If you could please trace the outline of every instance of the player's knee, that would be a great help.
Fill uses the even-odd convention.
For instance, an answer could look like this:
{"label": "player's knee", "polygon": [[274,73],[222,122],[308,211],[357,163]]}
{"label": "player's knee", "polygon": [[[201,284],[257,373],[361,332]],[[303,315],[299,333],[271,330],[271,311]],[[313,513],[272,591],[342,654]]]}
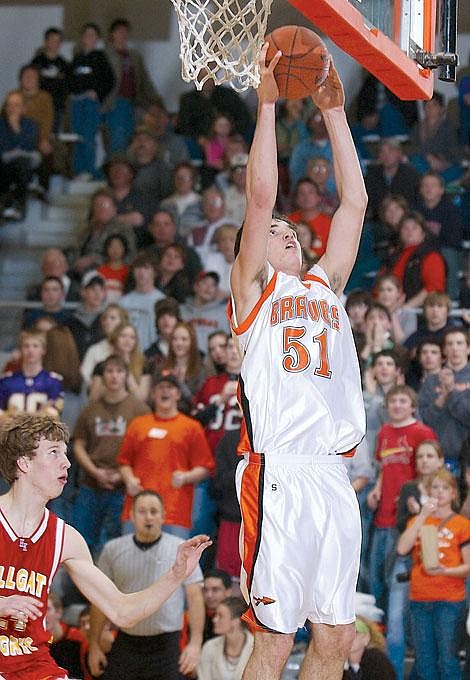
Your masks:
{"label": "player's knee", "polygon": [[316,654],[328,658],[346,658],[349,653],[355,638],[355,629],[354,624],[331,626],[322,624],[313,626],[312,644]]}
{"label": "player's knee", "polygon": [[254,655],[258,657],[266,667],[276,671],[283,668],[288,658],[292,648],[293,642],[293,635],[287,634],[278,634],[266,632],[255,632]]}

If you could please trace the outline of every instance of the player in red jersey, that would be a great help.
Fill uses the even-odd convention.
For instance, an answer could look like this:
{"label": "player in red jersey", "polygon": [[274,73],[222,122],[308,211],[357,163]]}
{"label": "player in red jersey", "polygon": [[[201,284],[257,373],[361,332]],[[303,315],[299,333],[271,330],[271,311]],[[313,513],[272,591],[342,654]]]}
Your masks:
{"label": "player in red jersey", "polygon": [[6,420],[0,430],[0,472],[11,485],[10,490],[0,498],[0,680],[66,680],[68,674],[51,659],[48,648],[49,638],[44,622],[48,594],[55,571],[62,564],[85,597],[96,605],[119,627],[129,627],[156,611],[194,569],[202,552],[209,544],[207,536],[198,536],[181,544],[175,562],[169,571],[145,590],[124,595],[93,563],[84,539],[77,531],[47,510],[46,503],[60,494],[67,480],[67,472],[70,465],[66,455],[68,432],[65,425],[48,416],[21,414]]}

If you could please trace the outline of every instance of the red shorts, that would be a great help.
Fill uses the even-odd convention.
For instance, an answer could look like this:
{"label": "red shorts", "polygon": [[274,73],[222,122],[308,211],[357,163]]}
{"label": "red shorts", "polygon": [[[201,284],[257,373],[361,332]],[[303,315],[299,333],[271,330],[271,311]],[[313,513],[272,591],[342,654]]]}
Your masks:
{"label": "red shorts", "polygon": [[68,675],[66,671],[58,666],[53,659],[48,660],[32,661],[31,668],[23,668],[22,670],[10,672],[2,672],[0,669],[0,680],[68,680]]}

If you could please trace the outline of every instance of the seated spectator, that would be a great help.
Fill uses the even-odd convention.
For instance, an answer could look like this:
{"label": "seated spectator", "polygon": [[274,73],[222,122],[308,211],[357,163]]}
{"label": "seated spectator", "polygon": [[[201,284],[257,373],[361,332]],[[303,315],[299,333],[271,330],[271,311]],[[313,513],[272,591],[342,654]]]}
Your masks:
{"label": "seated spectator", "polygon": [[62,281],[59,277],[49,276],[43,279],[40,289],[40,302],[43,304],[41,308],[27,310],[24,315],[23,324],[23,328],[30,328],[38,318],[46,315],[52,318],[60,325],[65,323],[71,315],[71,311],[64,308],[64,290]]}
{"label": "seated spectator", "polygon": [[421,173],[432,171],[439,173],[447,182],[457,178],[462,172],[459,163],[461,156],[456,130],[446,114],[446,107],[443,95],[435,91],[432,98],[423,104],[424,112],[424,118],[416,123],[410,135],[410,146],[409,153],[410,161],[417,169]]}
{"label": "seated spectator", "polygon": [[[248,147],[242,136],[239,134],[233,134],[228,138],[223,157],[223,162],[224,168],[216,174],[214,184],[223,192],[229,187],[231,171],[231,163],[234,156],[247,153]],[[202,191],[213,183],[212,182],[208,183],[204,183],[201,177],[201,185]]]}
{"label": "seated spectator", "polygon": [[222,300],[230,298],[230,274],[235,257],[234,253],[234,249],[238,227],[231,224],[222,224],[215,232],[212,240],[216,250],[208,254],[205,258],[205,265],[208,271],[214,271],[220,276],[220,292]]}
{"label": "seated spectator", "polygon": [[129,251],[129,245],[126,237],[119,233],[109,235],[104,243],[102,255],[104,263],[97,268],[98,273],[104,278],[106,286],[106,297],[109,302],[117,302],[122,296],[124,292],[129,274],[130,268],[126,262]]}
{"label": "seated spectator", "polygon": [[374,355],[371,364],[365,372],[363,395],[366,414],[366,438],[369,450],[374,453],[376,449],[378,432],[388,418],[385,406],[385,398],[390,390],[403,382],[403,373],[396,354],[393,350],[382,350]]}
{"label": "seated spectator", "polygon": [[306,176],[315,183],[320,199],[318,208],[323,214],[332,215],[339,205],[339,199],[337,193],[328,188],[331,184],[331,176],[332,170],[330,161],[325,157],[317,156],[310,159],[307,164]]}
{"label": "seated spectator", "polygon": [[434,375],[439,373],[442,367],[443,361],[441,342],[432,338],[426,339],[426,338],[417,345],[415,359],[411,361],[406,377],[406,383],[410,385],[415,391],[419,392],[422,384],[429,375]]}
{"label": "seated spectator", "polygon": [[[426,488],[428,496],[418,515],[409,520],[406,530],[401,534],[397,546],[398,555],[412,554],[412,566],[410,578],[410,607],[412,636],[415,652],[416,670],[420,677],[428,679],[430,670],[440,668],[444,678],[461,678],[458,640],[464,620],[466,608],[465,579],[470,573],[470,521],[456,512],[459,506],[459,497],[456,479],[449,471],[441,469],[427,481]],[[423,528],[430,525],[436,528],[439,548],[437,566],[425,565],[419,539]]]}
{"label": "seated spectator", "polygon": [[106,298],[105,282],[103,278],[95,269],[86,273],[83,277],[81,283],[81,294],[82,302],[76,309],[68,320],[66,325],[70,328],[76,344],[79,354],[80,360],[82,360],[88,347],[102,339],[103,332],[101,328],[100,317],[103,310]]}
{"label": "seated spectator", "polygon": [[200,662],[198,666],[198,680],[219,680],[223,677],[227,680],[241,680],[245,668],[252,651],[254,642],[253,635],[248,630],[240,618],[247,608],[245,601],[238,597],[230,597],[218,605],[214,619],[214,631],[217,636],[203,644]]}
{"label": "seated spectator", "polygon": [[120,222],[117,212],[117,207],[111,192],[105,189],[100,189],[93,194],[91,199],[89,216],[87,225],[78,238],[79,258],[73,263],[74,270],[80,274],[91,268],[101,265],[104,257],[102,255],[105,242],[109,236],[119,233],[125,237],[128,243],[129,254],[132,258],[136,251],[136,241],[133,228]]}
{"label": "seated spectator", "polygon": [[152,101],[146,108],[143,118],[143,124],[152,131],[158,141],[159,147],[164,156],[167,163],[174,170],[180,163],[189,162],[189,156],[187,146],[184,139],[181,135],[175,133],[170,123],[169,115],[162,101]]}
{"label": "seated spectator", "polygon": [[201,196],[195,189],[196,184],[197,172],[195,168],[188,162],[185,161],[177,164],[173,171],[173,178],[174,192],[160,202],[159,211],[165,211],[171,213],[173,220],[176,224],[178,237],[185,240],[193,228],[202,222],[203,217],[201,206]]}
{"label": "seated spectator", "polygon": [[377,623],[363,618],[365,617],[357,617],[355,623],[356,633],[355,638],[348,656],[345,669],[342,676],[342,680],[355,680],[358,678],[363,678],[369,680],[396,680],[397,676],[390,661],[385,652],[385,642],[383,636]]}
{"label": "seated spectator", "polygon": [[165,298],[155,303],[155,319],[157,339],[145,352],[146,363],[147,371],[152,375],[161,370],[161,366],[168,356],[170,341],[171,336],[176,325],[181,319],[178,302],[171,298]]}
{"label": "seated spectator", "polygon": [[8,219],[21,220],[24,216],[26,204],[27,188],[33,176],[34,170],[41,164],[41,157],[38,147],[38,128],[35,122],[25,116],[25,108],[23,95],[18,92],[10,92],[5,99],[2,109],[0,120],[0,206],[2,216]]}
{"label": "seated spectator", "polygon": [[446,292],[446,269],[445,262],[434,241],[430,236],[423,218],[420,214],[411,212],[406,214],[399,223],[400,248],[391,262],[390,271],[401,281],[405,298],[405,307],[421,307],[428,293],[435,292]]}
{"label": "seated spectator", "polygon": [[436,435],[433,430],[415,417],[417,405],[417,394],[407,385],[398,385],[389,390],[385,398],[385,402],[389,421],[382,426],[377,436],[376,457],[379,468],[378,478],[373,488],[368,495],[367,501],[370,508],[375,511],[374,528],[370,553],[370,589],[375,598],[377,606],[382,607],[386,604],[388,585],[386,569],[395,547],[397,500],[402,485],[415,477],[415,452],[418,445],[425,439],[436,440]]}
{"label": "seated spectator", "polygon": [[316,255],[320,256],[325,252],[329,231],[331,224],[331,217],[319,211],[320,196],[317,188],[314,182],[307,178],[300,179],[295,187],[293,195],[293,203],[295,211],[289,215],[289,219],[295,223],[300,222],[306,223],[310,227],[316,238],[314,246],[314,251]]}
{"label": "seated spectator", "polygon": [[[55,325],[47,330],[46,335],[46,351],[43,361],[44,368],[52,374],[59,374],[62,378],[63,387],[65,392],[65,402],[67,402],[70,393],[79,394],[81,383],[80,364],[78,352],[74,339],[69,328],[65,326]],[[64,411],[67,410],[67,403],[65,403]],[[64,412],[62,412],[62,420],[64,417]]]}
{"label": "seated spectator", "polygon": [[172,216],[171,212],[164,210],[158,210],[153,216],[149,225],[148,231],[151,238],[151,244],[147,247],[146,252],[160,258],[164,248],[175,243],[183,247],[185,255],[185,264],[184,271],[191,283],[193,283],[196,276],[202,269],[201,260],[195,249],[186,245],[184,239],[178,236],[176,223]]}
{"label": "seated spectator", "polygon": [[229,335],[223,331],[213,331],[208,338],[208,349],[205,362],[207,376],[217,375],[221,373],[225,370],[227,359],[227,343]]}
{"label": "seated spectator", "polygon": [[64,610],[61,598],[56,592],[50,592],[48,597],[46,618],[45,621],[47,631],[51,634],[50,654],[60,667],[64,669],[72,677],[78,679],[82,679],[86,677],[86,667],[87,639],[78,627],[70,626],[62,621]]}
{"label": "seated spectator", "polygon": [[[137,333],[135,328],[132,324],[124,323],[116,328],[110,336],[109,341],[112,348],[112,354],[121,358],[128,369],[126,377],[126,389],[129,394],[143,402],[147,401],[149,397],[151,378],[149,374],[144,371],[144,356],[139,347]],[[107,389],[103,377],[106,358],[104,361],[96,365],[92,376],[89,393],[90,400],[98,400],[103,397]]]}
{"label": "seated spectator", "polygon": [[42,189],[47,191],[50,177],[53,171],[53,148],[51,143],[54,123],[54,109],[52,97],[48,92],[40,89],[40,76],[38,68],[31,64],[21,67],[19,74],[19,90],[23,96],[26,117],[36,122],[38,129],[38,148],[41,154],[42,162],[37,172]]}
{"label": "seated spectator", "polygon": [[452,300],[458,300],[460,286],[459,273],[463,263],[463,258],[461,252],[462,240],[464,235],[462,218],[459,210],[454,204],[451,196],[445,193],[445,186],[443,178],[438,173],[428,172],[421,178],[420,189],[420,194],[415,204],[417,211],[423,215],[429,232],[436,238],[441,252],[447,264],[447,291]]}
{"label": "seated spectator", "polygon": [[188,245],[195,248],[202,260],[211,250],[211,245],[213,236],[217,228],[227,221],[225,210],[225,205],[223,193],[214,184],[203,191],[201,208],[203,213],[202,222],[199,226],[193,228],[188,236],[187,241]]}
{"label": "seated spectator", "polygon": [[[304,110],[304,100],[284,100],[279,103],[278,114],[276,118],[276,136],[278,159],[281,166],[287,167],[293,150],[300,142],[308,137],[308,130],[303,118]],[[284,194],[289,195],[289,186],[284,185]]]}
{"label": "seated spectator", "polygon": [[18,412],[25,412],[33,414],[42,413],[58,416],[63,408],[63,384],[62,377],[58,374],[50,373],[43,368],[43,359],[46,352],[46,337],[43,332],[30,329],[21,332],[19,340],[21,369],[19,372],[4,374],[0,379],[0,412],[2,416],[6,414],[11,415]]}
{"label": "seated spectator", "polygon": [[419,344],[425,340],[433,340],[439,343],[442,341],[445,331],[455,326],[449,317],[449,313],[451,309],[451,301],[447,294],[440,292],[431,292],[425,298],[423,304],[423,323],[419,325],[417,330],[403,342],[404,346],[414,355],[415,351]]}
{"label": "seated spectator", "polygon": [[142,400],[131,394],[128,388],[129,363],[122,357],[117,355],[111,355],[101,363],[102,370],[101,381],[102,385],[101,396],[95,399],[92,393],[89,401],[80,412],[73,433],[73,448],[80,474],[77,494],[75,500],[73,525],[84,537],[92,554],[96,556],[106,541],[121,535],[121,525],[120,518],[124,496],[124,488],[116,460],[119,448],[129,423],[135,417],[149,413],[150,410]]}
{"label": "seated spectator", "polygon": [[404,364],[408,356],[408,352],[399,343],[395,343],[391,336],[392,326],[392,318],[388,309],[383,305],[377,302],[373,302],[366,311],[364,319],[365,325],[364,337],[365,343],[360,352],[360,358],[365,370],[371,365],[375,354],[384,350],[389,350],[393,349]]}
{"label": "seated spectator", "polygon": [[[219,171],[223,169],[223,157],[226,145],[229,138],[233,132],[231,119],[228,115],[218,112],[215,116],[212,122],[207,135],[201,135],[197,140],[199,145],[203,151],[203,159],[205,167],[213,171]],[[212,172],[213,176],[215,176],[216,172]]]}
{"label": "seated spectator", "polygon": [[191,285],[185,271],[185,248],[179,244],[175,243],[167,246],[162,250],[158,267],[158,272],[155,281],[157,288],[163,292],[165,296],[174,298],[180,303],[184,302],[191,292]]}
{"label": "seated spectator", "polygon": [[248,158],[248,154],[236,154],[231,158],[230,165],[229,185],[224,191],[225,213],[228,221],[232,222],[237,225],[241,226],[245,217],[246,205],[246,169]]}
{"label": "seated spectator", "polygon": [[62,30],[56,27],[50,27],[45,31],[43,44],[37,51],[31,63],[35,67],[38,69],[40,77],[40,88],[51,95],[54,109],[54,118],[53,131],[56,133],[60,131],[64,117],[66,102],[68,93],[69,63],[61,56],[60,51],[62,45],[63,35]]}
{"label": "seated spectator", "polygon": [[375,247],[375,252],[381,261],[383,266],[388,267],[391,261],[399,248],[399,225],[401,220],[408,211],[408,204],[405,198],[401,196],[389,196],[384,198],[379,205],[377,213],[377,220],[373,223]]}
{"label": "seated spectator", "polygon": [[201,388],[205,380],[205,373],[197,343],[194,327],[191,323],[183,322],[178,322],[175,326],[169,340],[169,346],[168,357],[162,364],[161,369],[162,373],[168,373],[176,377],[180,385],[181,396],[186,405],[192,405],[194,397]]}
{"label": "seated spectator", "polygon": [[98,43],[101,37],[100,27],[93,23],[86,23],[81,28],[79,41],[70,67],[71,117],[72,130],[82,139],[74,144],[73,161],[73,170],[76,175],[85,173],[94,177],[99,177],[100,173],[96,166],[96,145],[95,138],[101,123],[102,106],[106,98],[114,88],[116,80],[112,69],[103,51],[98,48]]}
{"label": "seated spectator", "polygon": [[109,42],[105,53],[114,72],[115,80],[114,88],[107,99],[104,119],[109,137],[109,153],[112,154],[126,150],[133,134],[137,109],[143,109],[151,102],[160,99],[139,52],[129,46],[131,23],[126,18],[117,18],[111,24],[109,30]]}
{"label": "seated spectator", "polygon": [[413,204],[419,189],[419,173],[413,166],[404,160],[402,150],[399,142],[392,138],[387,138],[381,141],[377,162],[368,166],[365,178],[366,189],[369,199],[367,216],[371,219],[377,219],[379,206],[386,196],[401,196],[407,201],[409,205]]}
{"label": "seated spectator", "polygon": [[146,252],[139,252],[132,262],[131,270],[135,283],[135,288],[120,299],[120,305],[128,310],[130,320],[137,330],[140,348],[144,351],[156,340],[154,308],[155,303],[164,298],[164,294],[155,287],[155,281],[158,271],[158,259]]}
{"label": "seated spectator", "polygon": [[95,367],[113,353],[113,348],[110,342],[110,338],[117,327],[128,323],[129,319],[127,311],[119,305],[115,303],[109,303],[100,316],[100,321],[103,335],[103,339],[92,345],[87,349],[80,367],[80,371],[87,387],[89,387]]}
{"label": "seated spectator", "polygon": [[[309,117],[307,121],[307,125],[309,136],[298,143],[294,148],[291,155],[289,165],[289,170],[291,186],[295,186],[300,179],[306,176],[308,161],[314,157],[322,157],[327,159],[331,164],[333,160],[331,145],[321,111],[315,110]],[[331,177],[328,184],[329,191],[336,191],[336,185],[333,177]]]}
{"label": "seated spectator", "polygon": [[228,322],[225,309],[225,305],[221,300],[219,284],[220,280],[217,272],[203,271],[198,274],[193,286],[194,296],[188,299],[181,307],[181,313],[183,320],[191,322],[196,332],[198,348],[203,355],[207,353],[208,340],[209,334],[216,330],[229,331]]}
{"label": "seated spectator", "polygon": [[171,176],[172,168],[159,151],[158,140],[153,130],[144,126],[137,128],[128,151],[129,157],[136,169],[136,173],[133,184],[134,189],[153,202],[149,206],[149,213],[153,214],[161,201],[171,193]]}
{"label": "seated spectator", "polygon": [[470,420],[470,364],[469,360],[470,344],[468,333],[463,329],[456,328],[445,331],[442,346],[445,362],[441,370],[437,373],[428,375],[420,387],[419,396],[419,412],[424,422],[434,429],[439,438],[445,457],[446,465],[457,477],[461,470],[461,449],[470,432],[469,426]]}
{"label": "seated spectator", "polygon": [[[69,275],[69,265],[64,254],[60,249],[51,247],[45,250],[42,256],[41,263],[41,270],[44,278],[49,277],[55,277],[61,279],[64,290],[64,298],[66,302],[80,300],[80,287],[76,280],[72,279]],[[41,283],[34,285],[28,290],[27,299],[33,301],[39,301],[41,292]]]}
{"label": "seated spectator", "polygon": [[464,76],[458,79],[458,84],[459,120],[459,139],[466,148],[467,154],[470,149],[470,75],[462,75]]}
{"label": "seated spectator", "polygon": [[417,314],[412,310],[403,306],[404,301],[404,297],[402,285],[399,279],[392,274],[385,274],[378,277],[375,284],[376,296],[378,302],[388,309],[392,319],[391,335],[394,342],[398,344],[402,344],[404,340],[417,330]]}
{"label": "seated spectator", "polygon": [[352,329],[355,342],[357,348],[363,348],[365,341],[365,315],[372,301],[372,295],[367,291],[359,289],[353,290],[348,294],[345,304],[345,307]]}
{"label": "seated spectator", "polygon": [[145,195],[135,189],[133,184],[136,173],[134,165],[124,156],[115,156],[102,166],[111,193],[115,203],[119,222],[126,225],[134,230],[136,240],[139,246],[145,245],[145,229],[151,216],[154,205],[153,198]]}

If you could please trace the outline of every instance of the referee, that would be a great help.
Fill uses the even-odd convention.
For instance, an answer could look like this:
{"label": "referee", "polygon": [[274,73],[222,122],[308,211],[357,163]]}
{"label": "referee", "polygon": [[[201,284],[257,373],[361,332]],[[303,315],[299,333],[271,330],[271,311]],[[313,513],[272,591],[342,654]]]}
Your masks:
{"label": "referee", "polygon": [[[100,635],[106,620],[105,615],[95,607],[91,608],[89,651],[89,664],[92,674],[106,680],[178,680],[181,676],[195,671],[199,662],[203,633],[205,610],[201,586],[203,579],[200,568],[196,567],[195,571],[155,614],[129,629],[119,631],[108,657],[104,655],[99,646]],[[147,586],[170,568],[174,561],[181,539],[162,531],[164,512],[162,499],[156,492],[145,490],[134,496],[132,510],[135,532],[110,541],[104,547],[98,561],[98,566],[122,592],[131,592]],[[179,647],[185,599],[186,598],[189,615],[190,635],[189,641],[181,653]]]}

